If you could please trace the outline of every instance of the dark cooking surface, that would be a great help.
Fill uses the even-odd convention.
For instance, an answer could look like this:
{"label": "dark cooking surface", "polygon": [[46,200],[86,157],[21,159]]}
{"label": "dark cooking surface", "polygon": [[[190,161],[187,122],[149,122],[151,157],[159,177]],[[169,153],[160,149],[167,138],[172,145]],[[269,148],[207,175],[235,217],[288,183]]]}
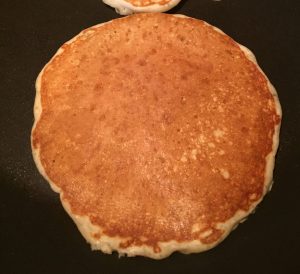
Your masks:
{"label": "dark cooking surface", "polygon": [[38,173],[31,156],[30,141],[30,132],[33,121],[32,111],[35,93],[34,82],[40,70],[60,46],[84,28],[119,17],[113,10],[105,6],[98,0],[29,0],[17,1],[7,0],[0,3],[0,73],[1,88],[0,113],[0,273],[206,273],[299,273],[300,266],[298,252],[300,232],[299,206],[297,200],[300,196],[300,145],[297,141],[300,136],[300,83],[299,79],[300,19],[300,1],[250,0],[191,0],[185,1],[172,11],[205,20],[223,30],[237,41],[248,47],[255,53],[259,63],[277,89],[282,104],[284,116],[275,173],[275,184],[272,191],[258,208],[257,212],[228,237],[220,246],[206,253],[190,255],[175,254],[161,262],[143,258],[124,258],[118,259],[118,255],[104,255],[99,252],[91,252],[89,247],[61,206],[57,195],[49,187]]}

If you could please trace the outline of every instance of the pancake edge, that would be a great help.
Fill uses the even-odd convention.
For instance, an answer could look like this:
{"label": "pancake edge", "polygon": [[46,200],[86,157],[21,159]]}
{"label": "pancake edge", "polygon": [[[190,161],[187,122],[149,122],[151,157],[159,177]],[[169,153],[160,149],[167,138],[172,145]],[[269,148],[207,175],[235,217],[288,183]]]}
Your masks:
{"label": "pancake edge", "polygon": [[[280,123],[276,125],[273,137],[273,142],[272,151],[266,157],[265,179],[263,193],[260,199],[251,205],[248,211],[244,211],[238,210],[234,216],[229,219],[224,223],[218,223],[217,228],[225,230],[222,236],[218,241],[211,244],[205,244],[198,240],[183,242],[171,241],[158,243],[161,249],[161,253],[155,253],[152,247],[146,245],[140,246],[134,246],[126,248],[120,248],[120,243],[126,239],[119,237],[110,237],[103,234],[101,227],[92,224],[89,217],[77,215],[72,212],[69,202],[65,200],[63,191],[52,182],[46,173],[40,159],[40,153],[39,148],[35,149],[33,146],[32,134],[35,129],[37,124],[40,119],[42,112],[41,97],[40,93],[41,87],[41,79],[46,68],[57,56],[63,53],[64,50],[61,46],[56,53],[44,67],[39,74],[36,80],[36,95],[34,105],[34,122],[31,133],[31,143],[33,158],[38,170],[50,185],[53,191],[59,193],[61,202],[65,210],[73,220],[82,235],[91,246],[92,250],[99,250],[106,254],[110,254],[114,251],[118,252],[120,257],[126,255],[129,257],[143,256],[158,260],[166,258],[176,251],[186,254],[203,252],[216,246],[222,242],[240,223],[244,222],[251,213],[253,213],[258,204],[262,201],[265,195],[270,191],[273,184],[273,172],[275,164],[275,158],[279,143]],[[240,48],[248,59],[255,64],[258,69],[266,79],[270,92],[273,96],[275,104],[277,115],[282,117],[282,110],[276,90],[258,64],[254,54],[247,48],[234,41]],[[91,27],[84,30],[64,44],[70,44],[88,32],[100,27],[111,22],[109,21]],[[203,21],[207,25],[224,35],[227,36],[223,31]],[[100,239],[96,240],[92,235],[99,232],[102,234]],[[175,17],[184,18],[189,18],[195,20],[199,20],[180,14],[176,14]],[[123,19],[115,19],[111,21],[122,20]]]}
{"label": "pancake edge", "polygon": [[104,3],[114,8],[117,13],[121,15],[129,15],[135,13],[140,13],[165,12],[171,9],[177,5],[178,5],[181,0],[170,0],[170,2],[164,5],[154,4],[147,6],[140,7],[132,5],[132,4],[126,1],[122,0],[102,0]]}

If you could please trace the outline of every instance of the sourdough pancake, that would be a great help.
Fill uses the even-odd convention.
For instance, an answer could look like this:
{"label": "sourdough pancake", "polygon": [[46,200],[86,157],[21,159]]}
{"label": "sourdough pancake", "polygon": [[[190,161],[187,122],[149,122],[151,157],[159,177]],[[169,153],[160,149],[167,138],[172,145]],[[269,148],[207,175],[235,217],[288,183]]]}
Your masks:
{"label": "sourdough pancake", "polygon": [[253,211],[271,186],[275,154],[278,146],[281,109],[275,90],[258,66],[252,53],[219,30],[202,21],[187,17],[156,13],[129,16],[89,28],[62,46],[41,72],[36,83],[36,97],[34,109],[35,121],[32,132],[32,148],[34,159],[39,170],[55,191],[59,192],[63,205],[93,249],[101,250],[106,253],[114,251],[131,256],[141,255],[159,259],[169,256],[174,251],[189,253],[207,250],[221,242],[237,224]]}
{"label": "sourdough pancake", "polygon": [[181,0],[103,0],[103,2],[112,7],[115,8],[116,12],[122,15],[128,15],[134,13],[158,12],[164,12],[169,10],[176,6]]}

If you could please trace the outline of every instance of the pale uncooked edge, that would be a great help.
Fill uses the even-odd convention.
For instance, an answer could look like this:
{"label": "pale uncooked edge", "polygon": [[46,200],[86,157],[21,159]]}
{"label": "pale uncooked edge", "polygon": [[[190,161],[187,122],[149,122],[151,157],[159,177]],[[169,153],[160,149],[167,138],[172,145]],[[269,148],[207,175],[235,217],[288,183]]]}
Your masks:
{"label": "pale uncooked edge", "polygon": [[172,0],[168,3],[164,5],[156,4],[151,5],[147,6],[143,6],[141,7],[135,6],[128,2],[123,0],[103,0],[104,3],[114,8],[115,8],[116,12],[120,14],[121,15],[129,15],[135,13],[142,13],[161,12],[165,12],[171,9],[177,5],[181,0]]}
{"label": "pale uncooked edge", "polygon": [[[120,248],[120,243],[126,239],[118,237],[110,237],[102,234],[102,228],[92,224],[88,216],[74,215],[68,202],[63,199],[63,193],[61,189],[54,184],[47,175],[41,163],[40,158],[39,148],[35,149],[32,142],[32,133],[31,136],[31,141],[33,157],[37,167],[42,176],[47,180],[54,191],[60,194],[60,198],[63,206],[66,211],[73,220],[84,238],[90,243],[93,250],[100,250],[104,253],[110,254],[114,251],[118,252],[120,256],[125,255],[130,257],[137,256],[144,256],[155,259],[162,259],[167,257],[175,251],[181,252],[185,254],[202,252],[214,247],[224,240],[232,230],[236,228],[238,224],[244,221],[250,213],[252,213],[256,207],[262,200],[267,192],[271,189],[272,183],[273,173],[275,162],[275,157],[279,143],[280,124],[276,125],[273,137],[273,144],[272,151],[266,156],[266,164],[264,188],[262,197],[252,205],[247,212],[238,210],[234,216],[224,223],[217,224],[217,228],[225,230],[222,236],[218,241],[211,244],[204,244],[197,240],[179,243],[175,241],[163,242],[158,243],[161,249],[161,253],[155,253],[151,247],[145,245],[141,246],[136,246],[125,248]],[[41,97],[40,93],[41,85],[41,78],[45,69],[52,61],[52,60],[64,51],[61,47],[52,58],[45,66],[40,73],[36,81],[36,94],[34,106],[34,115],[35,121],[31,132],[33,132],[41,116],[42,110]],[[282,116],[281,108],[277,93],[275,89],[257,63],[255,56],[250,50],[236,42],[247,58],[253,62],[266,79],[270,91],[273,96],[275,102],[277,115]],[[105,24],[111,23],[109,22],[95,25],[91,28],[83,31],[65,44],[70,44],[82,36]],[[91,235],[100,232],[101,238],[97,240]],[[224,32],[217,28],[206,23],[225,36]],[[183,15],[175,15],[173,16],[184,18],[191,18]]]}

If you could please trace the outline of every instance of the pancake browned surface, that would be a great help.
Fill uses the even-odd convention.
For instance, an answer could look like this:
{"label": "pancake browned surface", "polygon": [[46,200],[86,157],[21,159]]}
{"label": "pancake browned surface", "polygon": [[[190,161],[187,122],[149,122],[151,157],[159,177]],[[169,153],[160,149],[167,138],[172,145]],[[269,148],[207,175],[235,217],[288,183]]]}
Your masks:
{"label": "pancake browned surface", "polygon": [[63,45],[56,55],[41,72],[37,81],[37,95],[35,105],[35,123],[32,133],[33,154],[39,170],[50,183],[54,190],[59,191],[62,202],[84,236],[94,248],[109,253],[115,250],[130,256],[141,255],[157,258],[162,258],[177,250],[186,253],[203,251],[214,246],[222,240],[240,220],[248,215],[261,200],[271,185],[275,153],[277,149],[281,111],[276,92],[255,62],[251,53],[220,31],[200,20],[163,14],[141,14],[123,18],[87,29],[74,39]]}
{"label": "pancake browned surface", "polygon": [[117,13],[124,15],[133,14],[131,13],[150,12],[164,12],[169,10],[176,6],[181,0],[103,0],[103,2],[115,8]]}
{"label": "pancake browned surface", "polygon": [[124,0],[127,2],[133,4],[131,5],[140,6],[148,6],[156,4],[161,5],[165,5],[171,2],[173,0]]}

